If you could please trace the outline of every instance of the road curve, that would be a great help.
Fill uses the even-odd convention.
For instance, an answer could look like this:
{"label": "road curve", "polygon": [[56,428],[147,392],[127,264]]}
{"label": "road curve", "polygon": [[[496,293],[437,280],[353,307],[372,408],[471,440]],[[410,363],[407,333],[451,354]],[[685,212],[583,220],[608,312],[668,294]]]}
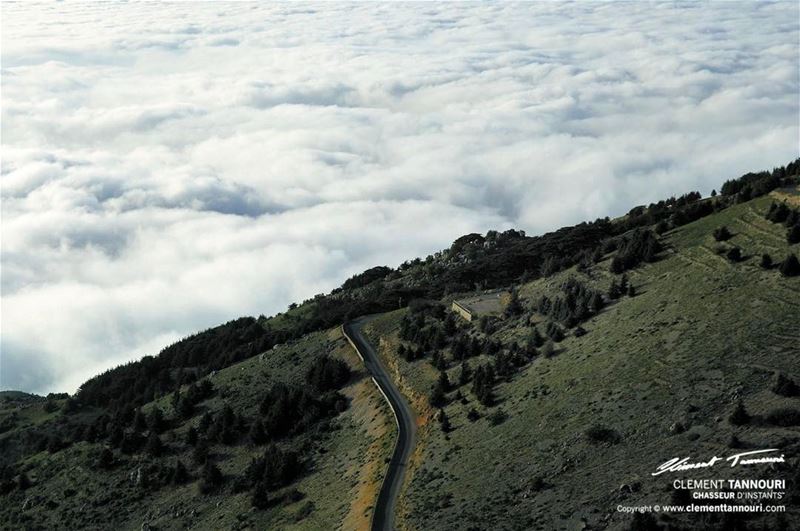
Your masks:
{"label": "road curve", "polygon": [[401,393],[394,384],[388,372],[380,360],[375,350],[362,334],[361,329],[372,317],[366,316],[344,324],[342,328],[344,334],[361,358],[379,389],[389,403],[398,426],[398,438],[373,511],[371,531],[394,531],[394,519],[397,501],[415,441],[416,429],[416,416]]}

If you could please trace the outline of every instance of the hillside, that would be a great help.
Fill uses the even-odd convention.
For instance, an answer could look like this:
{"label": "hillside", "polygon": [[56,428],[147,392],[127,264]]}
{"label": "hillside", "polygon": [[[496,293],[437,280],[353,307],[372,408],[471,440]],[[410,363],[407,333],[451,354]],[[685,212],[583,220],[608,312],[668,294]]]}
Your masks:
{"label": "hillside", "polygon": [[[386,361],[428,422],[421,434],[415,470],[405,492],[403,516],[406,529],[531,529],[626,528],[631,519],[615,512],[615,506],[671,503],[671,481],[649,477],[658,464],[676,455],[726,455],[735,435],[741,448],[781,448],[787,456],[796,456],[800,447],[800,431],[796,417],[791,426],[778,426],[768,420],[735,427],[726,420],[741,399],[752,416],[762,418],[785,407],[797,413],[800,401],[771,392],[778,373],[800,381],[800,279],[781,276],[775,269],[765,270],[759,264],[762,253],[783,257],[800,246],[787,244],[784,226],[763,219],[772,197],[742,203],[662,235],[665,251],[660,259],[627,273],[636,295],[624,295],[581,324],[586,334],[568,333],[550,358],[540,351],[507,377],[498,377],[493,406],[480,405],[469,383],[458,385],[462,365],[452,362],[446,370],[451,383],[443,408],[451,428],[446,432],[439,426],[437,409],[429,404],[440,373],[429,361],[407,361],[397,354],[399,345],[415,344],[398,337],[408,310],[397,310],[372,321],[370,332]],[[609,273],[610,256],[604,256],[597,264],[579,273],[575,267],[520,286],[521,314],[495,322],[496,330],[484,334],[479,323],[458,325],[470,336],[525,348],[535,327],[544,338],[547,319],[535,307],[542,296],[556,297],[565,281],[574,278],[605,294],[617,275]],[[724,247],[740,246],[746,258],[737,264],[718,254],[712,232],[725,224],[733,234]],[[466,360],[473,373],[479,365],[497,364],[497,355],[480,354]],[[587,435],[592,425],[609,429],[608,441],[594,441]],[[709,517],[703,528],[730,529],[730,520]],[[781,471],[780,478],[797,474],[797,457],[791,458],[792,470]],[[691,477],[744,477],[727,471]],[[797,523],[797,505],[786,516]],[[453,357],[452,348],[445,348],[445,357]],[[674,524],[690,522],[676,518]]]}
{"label": "hillside", "polygon": [[[153,355],[92,377],[74,396],[2,393],[0,403],[0,528],[11,529],[97,528],[146,529],[367,529],[397,431],[390,409],[338,325],[370,313],[364,331],[417,415],[419,428],[396,519],[401,529],[754,529],[800,526],[795,480],[800,469],[800,363],[800,236],[799,160],[769,172],[751,173],[724,183],[719,194],[704,199],[696,192],[637,207],[617,220],[599,219],[536,237],[515,231],[465,235],[441,252],[391,268],[379,266],[351,278],[330,294],[321,294],[272,317],[244,317],[191,336]],[[626,515],[616,507],[679,502],[669,477],[650,474],[669,457],[723,455],[760,448],[779,448],[788,462],[769,469],[769,476],[789,479],[783,515]],[[466,301],[494,288],[504,289],[498,312],[468,321],[449,309],[454,300]],[[692,478],[765,478],[764,468],[693,472]]]}
{"label": "hillside", "polygon": [[[165,428],[159,431],[163,449],[154,457],[145,442],[138,448],[113,450],[107,463],[103,461],[102,450],[110,445],[105,441],[82,441],[61,449],[45,449],[20,461],[17,466],[24,471],[29,486],[4,492],[0,515],[3,529],[115,528],[120,529],[160,529],[183,528],[225,529],[319,529],[338,525],[346,529],[367,529],[374,497],[384,472],[380,465],[391,451],[394,428],[381,397],[337,329],[309,335],[209,375],[205,380],[213,385],[211,397],[201,400],[186,419],[176,412],[170,395],[141,407],[146,417],[157,407],[164,413]],[[340,391],[350,406],[326,422],[316,423],[304,433],[279,439],[279,448],[286,453],[297,452],[302,467],[289,488],[272,488],[263,510],[252,510],[253,486],[240,484],[251,461],[262,456],[269,446],[254,443],[249,435],[264,392],[276,383],[304,385],[303,376],[323,355],[346,361],[354,373]],[[17,425],[5,437],[40,425],[60,412],[47,412],[49,400],[21,404],[13,399],[4,402],[1,414],[7,416],[17,412]],[[223,474],[219,485],[203,495],[199,491],[205,479],[203,463],[197,456],[202,443],[188,443],[188,430],[197,429],[200,441],[208,440],[207,453]],[[236,430],[229,441],[210,435],[225,406],[229,406],[246,426]],[[175,462],[185,465],[185,479],[174,478]],[[208,414],[216,421],[204,433],[203,418]]]}

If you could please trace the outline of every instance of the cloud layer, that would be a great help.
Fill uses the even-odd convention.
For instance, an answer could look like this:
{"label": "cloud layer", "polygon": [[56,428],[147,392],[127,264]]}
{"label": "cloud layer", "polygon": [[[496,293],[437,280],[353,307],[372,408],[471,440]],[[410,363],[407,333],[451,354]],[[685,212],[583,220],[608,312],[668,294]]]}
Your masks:
{"label": "cloud layer", "polygon": [[444,247],[462,233],[517,227],[536,233],[581,220],[620,213],[637,204],[694,189],[707,193],[725,178],[787,162],[798,154],[798,3],[586,3],[539,3],[525,4],[66,4],[4,4],[2,22],[2,346],[0,386],[40,392],[74,390],[86,377],[115,364],[152,353],[181,336],[243,314],[271,314],[294,302],[335,287],[351,274],[378,264],[393,265]]}

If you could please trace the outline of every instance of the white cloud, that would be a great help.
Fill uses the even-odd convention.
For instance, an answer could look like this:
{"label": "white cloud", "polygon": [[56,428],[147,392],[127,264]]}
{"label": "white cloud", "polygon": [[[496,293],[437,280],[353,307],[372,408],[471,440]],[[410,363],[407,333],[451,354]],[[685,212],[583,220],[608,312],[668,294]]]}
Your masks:
{"label": "white cloud", "polygon": [[789,161],[798,154],[798,7],[796,3],[539,3],[521,4],[158,4],[4,4],[2,22],[2,349],[0,386],[38,391],[71,390],[96,371],[157,350],[177,337],[243,314],[275,313],[295,301],[338,286],[347,276],[376,264],[392,264],[442,248],[462,233],[515,226],[534,234],[580,220],[618,214],[637,204],[696,188],[707,193],[724,179]]}

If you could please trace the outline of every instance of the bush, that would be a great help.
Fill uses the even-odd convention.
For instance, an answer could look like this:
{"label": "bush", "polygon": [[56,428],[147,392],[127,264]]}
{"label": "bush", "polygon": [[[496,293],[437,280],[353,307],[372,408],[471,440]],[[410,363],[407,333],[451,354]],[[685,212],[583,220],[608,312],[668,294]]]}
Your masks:
{"label": "bush", "polygon": [[772,259],[770,255],[765,253],[766,254],[763,254],[761,258],[760,267],[764,269],[771,269],[773,265],[773,263]]}
{"label": "bush", "polygon": [[800,425],[800,410],[792,408],[779,408],[771,411],[766,415],[767,422],[775,426],[786,427],[796,426]]}
{"label": "bush", "polygon": [[742,256],[741,249],[737,247],[732,247],[726,254],[729,261],[734,262],[738,262],[742,260]]}
{"label": "bush", "polygon": [[749,423],[751,418],[744,405],[741,399],[734,410],[728,418],[728,421],[733,425],[740,426]]}
{"label": "bush", "polygon": [[594,424],[586,430],[585,434],[589,441],[593,443],[605,443],[614,444],[618,443],[621,439],[620,435],[615,430],[598,424]]}
{"label": "bush", "polygon": [[488,420],[492,426],[496,426],[504,422],[508,417],[508,416],[503,410],[498,408],[498,409],[489,415]]}
{"label": "bush", "polygon": [[775,394],[786,397],[792,397],[800,395],[800,389],[794,381],[780,373],[776,376],[776,381],[772,389]]}
{"label": "bush", "polygon": [[725,225],[718,228],[713,231],[713,236],[715,240],[719,242],[729,240],[732,236],[732,235]]}
{"label": "bush", "polygon": [[543,347],[542,348],[541,352],[544,357],[550,358],[554,356],[555,354],[555,350],[554,345],[552,341],[547,341]]}

